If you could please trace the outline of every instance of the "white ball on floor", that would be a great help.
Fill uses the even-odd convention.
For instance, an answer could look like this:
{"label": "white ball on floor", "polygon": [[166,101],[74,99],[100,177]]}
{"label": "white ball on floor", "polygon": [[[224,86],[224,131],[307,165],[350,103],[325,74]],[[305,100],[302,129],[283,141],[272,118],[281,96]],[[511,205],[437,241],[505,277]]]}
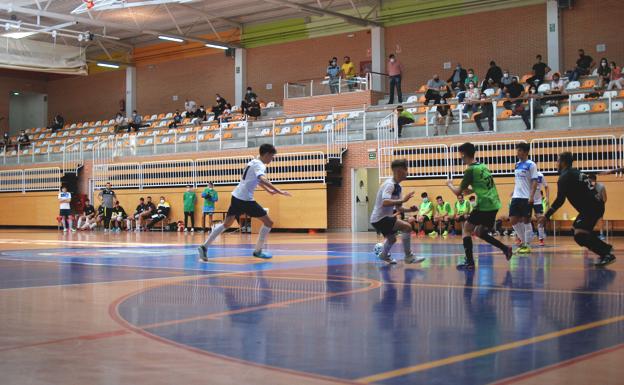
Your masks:
{"label": "white ball on floor", "polygon": [[375,256],[379,256],[381,253],[383,249],[384,244],[382,243],[377,243],[374,247],[373,251],[375,255]]}

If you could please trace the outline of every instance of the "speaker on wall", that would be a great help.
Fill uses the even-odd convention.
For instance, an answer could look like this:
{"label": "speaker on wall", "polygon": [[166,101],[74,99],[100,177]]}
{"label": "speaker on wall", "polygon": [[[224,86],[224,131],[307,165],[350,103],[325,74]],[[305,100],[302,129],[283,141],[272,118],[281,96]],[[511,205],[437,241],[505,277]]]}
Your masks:
{"label": "speaker on wall", "polygon": [[228,48],[225,52],[226,57],[234,57],[235,55],[235,49],[231,48]]}
{"label": "speaker on wall", "polygon": [[571,8],[573,4],[573,0],[558,0],[558,6],[560,9]]}

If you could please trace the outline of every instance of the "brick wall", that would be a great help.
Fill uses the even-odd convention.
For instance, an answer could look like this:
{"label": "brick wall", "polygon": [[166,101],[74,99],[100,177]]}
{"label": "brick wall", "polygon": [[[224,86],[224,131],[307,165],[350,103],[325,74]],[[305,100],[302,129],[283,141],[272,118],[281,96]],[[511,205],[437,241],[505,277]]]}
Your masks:
{"label": "brick wall", "polygon": [[326,112],[331,112],[333,107],[338,110],[355,109],[362,109],[364,105],[368,105],[375,104],[380,97],[379,93],[368,91],[360,91],[335,95],[324,95],[300,98],[295,98],[284,100],[283,110],[285,114],[296,114]]}
{"label": "brick wall", "polygon": [[6,70],[0,69],[0,117],[4,117],[4,119],[0,121],[0,133],[9,130],[9,103],[10,93],[13,91],[45,93],[47,92],[46,75],[32,72]]}
{"label": "brick wall", "polygon": [[[621,66],[624,61],[624,3],[620,0],[603,0],[598,2],[590,0],[575,0],[573,9],[566,9],[561,11],[561,30],[564,37],[562,47],[562,68],[567,69],[573,68],[578,58],[578,49],[582,48],[598,62],[601,57],[606,57]],[[596,53],[596,44],[606,44],[606,52]]]}

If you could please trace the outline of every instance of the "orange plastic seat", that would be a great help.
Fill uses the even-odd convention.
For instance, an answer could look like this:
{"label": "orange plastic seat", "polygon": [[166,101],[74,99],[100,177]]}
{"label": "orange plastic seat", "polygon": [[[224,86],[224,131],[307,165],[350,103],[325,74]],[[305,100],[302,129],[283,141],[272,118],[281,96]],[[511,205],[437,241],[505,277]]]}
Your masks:
{"label": "orange plastic seat", "polygon": [[587,79],[582,82],[581,88],[586,89],[594,88],[596,84],[595,80],[591,79]]}
{"label": "orange plastic seat", "polygon": [[425,116],[422,116],[417,119],[415,124],[418,125],[426,125],[427,120]]}
{"label": "orange plastic seat", "polygon": [[592,107],[591,111],[594,112],[605,112],[607,108],[606,104],[601,102],[597,103],[595,103]]}
{"label": "orange plastic seat", "polygon": [[565,115],[569,114],[570,110],[568,105],[563,105],[559,111],[559,115]]}
{"label": "orange plastic seat", "polygon": [[421,85],[418,91],[419,92],[426,92],[427,88],[427,86],[425,85]]}
{"label": "orange plastic seat", "polygon": [[498,119],[502,120],[510,118],[512,114],[512,111],[510,110],[505,109],[499,114]]}
{"label": "orange plastic seat", "polygon": [[230,132],[226,133],[223,135],[223,139],[231,139],[233,137],[232,133],[228,133]]}

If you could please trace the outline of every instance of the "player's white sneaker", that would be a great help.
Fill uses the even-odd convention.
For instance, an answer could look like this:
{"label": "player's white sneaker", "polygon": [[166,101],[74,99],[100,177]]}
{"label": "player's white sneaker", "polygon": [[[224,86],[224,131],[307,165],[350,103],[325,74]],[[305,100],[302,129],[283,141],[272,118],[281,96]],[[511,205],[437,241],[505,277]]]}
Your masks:
{"label": "player's white sneaker", "polygon": [[411,254],[405,256],[404,262],[407,264],[421,263],[421,262],[425,261],[426,258],[422,257],[418,257],[412,253],[409,253]]}
{"label": "player's white sneaker", "polygon": [[388,264],[395,264],[398,262],[389,254],[385,255],[382,253],[379,254],[379,259],[382,261],[386,262]]}

